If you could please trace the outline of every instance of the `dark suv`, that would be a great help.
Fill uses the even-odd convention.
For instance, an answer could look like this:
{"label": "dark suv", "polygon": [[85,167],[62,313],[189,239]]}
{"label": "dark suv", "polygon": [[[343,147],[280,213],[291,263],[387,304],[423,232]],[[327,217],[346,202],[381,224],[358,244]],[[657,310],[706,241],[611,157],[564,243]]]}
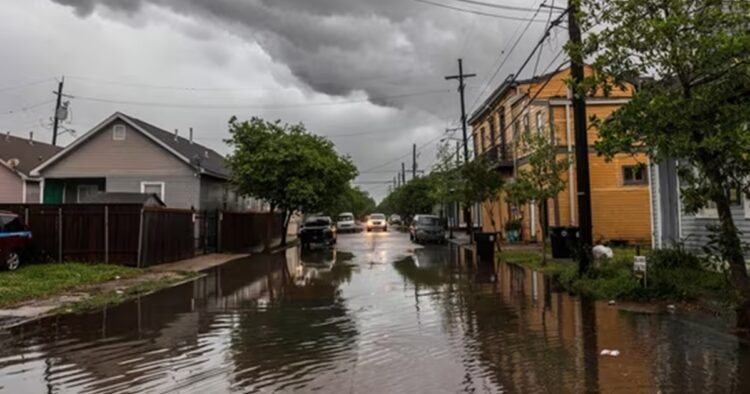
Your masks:
{"label": "dark suv", "polygon": [[308,248],[313,244],[319,244],[332,245],[336,243],[336,229],[332,219],[326,216],[307,217],[299,232],[299,238],[303,248]]}
{"label": "dark suv", "polygon": [[15,270],[20,266],[23,257],[29,249],[32,236],[31,232],[22,222],[18,215],[10,212],[0,211],[0,266],[10,270]]}

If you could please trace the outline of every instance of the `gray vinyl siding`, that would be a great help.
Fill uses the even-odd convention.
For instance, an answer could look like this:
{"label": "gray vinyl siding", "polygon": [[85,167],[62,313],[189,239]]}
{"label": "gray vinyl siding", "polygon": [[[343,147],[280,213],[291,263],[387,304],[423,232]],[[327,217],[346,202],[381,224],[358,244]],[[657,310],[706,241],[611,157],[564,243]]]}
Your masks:
{"label": "gray vinyl siding", "polygon": [[[689,249],[699,251],[708,243],[711,232],[708,230],[707,226],[717,225],[719,223],[718,219],[705,218],[682,214],[681,227],[682,232],[681,237],[685,245]],[[743,242],[750,244],[750,219],[745,219],[744,206],[736,206],[732,208],[732,214],[735,224],[742,234],[742,238]],[[746,258],[750,258],[750,254],[746,250],[745,254]]]}
{"label": "gray vinyl siding", "polygon": [[4,166],[0,164],[0,203],[21,203],[23,199],[22,189],[23,191],[23,180],[16,173]]}
{"label": "gray vinyl siding", "polygon": [[[105,178],[121,176],[179,176],[194,175],[194,169],[149,138],[119,120],[115,120],[66,155],[41,172],[44,178]],[[126,125],[126,137],[124,141],[113,141],[112,127],[117,124]]]}
{"label": "gray vinyl siding", "polygon": [[128,175],[114,176],[107,177],[106,184],[106,192],[141,192],[141,182],[164,182],[164,202],[168,208],[189,209],[203,209],[200,205],[200,180],[195,176],[191,174],[187,175],[150,175],[132,176]]}
{"label": "gray vinyl siding", "polygon": [[39,182],[35,181],[26,181],[26,203],[38,203],[40,200],[40,189]]}

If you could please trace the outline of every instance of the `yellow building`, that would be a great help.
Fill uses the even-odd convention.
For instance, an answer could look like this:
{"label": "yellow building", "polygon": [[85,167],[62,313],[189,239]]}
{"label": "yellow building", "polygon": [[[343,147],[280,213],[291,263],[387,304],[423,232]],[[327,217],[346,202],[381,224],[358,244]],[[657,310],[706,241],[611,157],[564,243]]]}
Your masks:
{"label": "yellow building", "polygon": [[[577,211],[574,156],[575,148],[572,104],[567,83],[570,75],[569,69],[523,81],[505,80],[470,118],[469,123],[472,127],[475,154],[489,157],[510,181],[526,164],[526,156],[520,140],[525,131],[542,132],[557,144],[561,158],[570,154],[571,164],[564,177],[568,188],[545,204],[545,212],[540,212],[532,205],[514,207],[507,203],[502,194],[493,202],[485,202],[482,206],[482,222],[484,231],[499,231],[505,233],[505,223],[514,218],[522,218],[522,240],[529,241],[540,240],[542,233],[541,220],[550,226],[577,226]],[[637,242],[651,241],[649,186],[647,166],[648,160],[645,155],[619,155],[609,162],[594,152],[593,145],[598,137],[598,131],[590,126],[588,135],[594,241],[607,240]],[[587,98],[587,117],[595,116],[604,119],[626,102],[632,94],[632,88],[613,91],[607,96],[597,94]],[[587,67],[587,75],[593,71]]]}

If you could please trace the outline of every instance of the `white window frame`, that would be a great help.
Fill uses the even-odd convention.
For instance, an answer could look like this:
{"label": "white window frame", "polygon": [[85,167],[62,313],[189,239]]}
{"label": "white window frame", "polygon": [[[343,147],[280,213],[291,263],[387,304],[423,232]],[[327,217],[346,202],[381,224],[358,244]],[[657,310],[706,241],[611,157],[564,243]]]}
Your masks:
{"label": "white window frame", "polygon": [[163,202],[166,201],[165,188],[165,182],[161,181],[142,181],[140,185],[140,189],[142,194],[146,194],[145,188],[146,190],[146,186],[160,186],[161,190],[160,196],[159,197]]}
{"label": "white window frame", "polygon": [[536,114],[536,124],[537,132],[542,135],[544,123],[543,122],[543,115],[542,111],[538,111]]}
{"label": "white window frame", "polygon": [[126,125],[114,125],[112,129],[112,137],[114,141],[125,141],[126,139],[127,130],[125,126]]}

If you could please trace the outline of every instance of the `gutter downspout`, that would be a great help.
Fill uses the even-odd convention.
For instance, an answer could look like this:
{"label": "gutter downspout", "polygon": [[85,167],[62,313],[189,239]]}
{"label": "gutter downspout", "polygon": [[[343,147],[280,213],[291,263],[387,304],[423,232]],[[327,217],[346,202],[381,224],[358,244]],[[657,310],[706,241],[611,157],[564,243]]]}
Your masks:
{"label": "gutter downspout", "polygon": [[[573,161],[570,161],[568,170],[569,182],[568,180],[569,192],[569,213],[570,215],[569,222],[571,226],[575,224],[575,209],[574,205],[575,201],[575,194],[573,182],[574,176]],[[567,150],[569,158],[572,156],[573,150],[571,139],[572,138],[571,133],[570,104],[568,100],[565,105],[565,122],[567,145]]]}

